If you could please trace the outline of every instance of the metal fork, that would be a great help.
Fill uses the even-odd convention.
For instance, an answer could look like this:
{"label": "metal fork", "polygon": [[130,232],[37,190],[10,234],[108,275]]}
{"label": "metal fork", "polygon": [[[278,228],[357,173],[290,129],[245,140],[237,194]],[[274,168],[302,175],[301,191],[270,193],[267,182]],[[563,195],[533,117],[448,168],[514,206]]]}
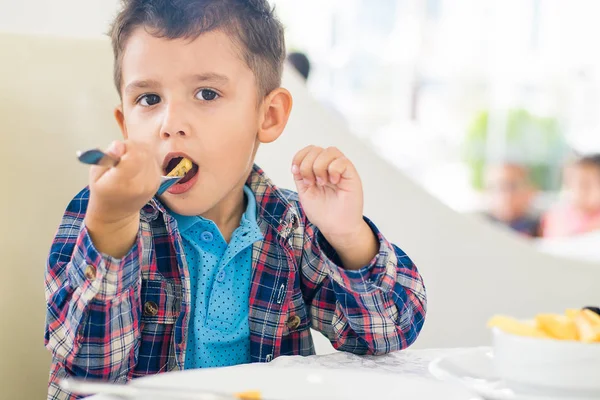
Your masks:
{"label": "metal fork", "polygon": [[123,399],[151,399],[188,400],[239,400],[243,398],[232,394],[221,393],[179,388],[164,386],[136,386],[128,384],[119,384],[96,381],[92,381],[74,378],[68,378],[60,381],[59,385],[64,390],[81,395],[105,395],[114,396]]}
{"label": "metal fork", "polygon": [[[77,156],[80,162],[91,165],[97,165],[107,167],[115,167],[119,162],[121,160],[111,156],[98,149],[93,149],[85,151],[78,151]],[[161,195],[173,185],[184,177],[175,177],[161,176],[161,182],[156,195]]]}

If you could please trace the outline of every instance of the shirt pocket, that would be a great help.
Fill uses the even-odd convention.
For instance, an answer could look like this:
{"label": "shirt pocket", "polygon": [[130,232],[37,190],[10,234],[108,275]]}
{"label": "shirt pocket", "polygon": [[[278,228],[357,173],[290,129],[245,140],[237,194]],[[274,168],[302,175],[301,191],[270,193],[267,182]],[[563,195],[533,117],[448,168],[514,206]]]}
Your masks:
{"label": "shirt pocket", "polygon": [[140,329],[141,333],[140,344],[138,355],[138,361],[133,376],[140,376],[168,371],[176,368],[176,363],[173,345],[174,339],[175,324],[179,316],[181,304],[181,285],[165,279],[159,280],[142,280],[141,297]]}
{"label": "shirt pocket", "polygon": [[287,313],[283,330],[283,336],[287,336],[296,333],[301,332],[310,328],[310,320],[306,305],[301,292],[298,289],[293,295]]}
{"label": "shirt pocket", "polygon": [[181,285],[165,279],[159,280],[142,280],[141,295],[141,322],[147,324],[174,324],[179,316],[181,304],[182,289]]}

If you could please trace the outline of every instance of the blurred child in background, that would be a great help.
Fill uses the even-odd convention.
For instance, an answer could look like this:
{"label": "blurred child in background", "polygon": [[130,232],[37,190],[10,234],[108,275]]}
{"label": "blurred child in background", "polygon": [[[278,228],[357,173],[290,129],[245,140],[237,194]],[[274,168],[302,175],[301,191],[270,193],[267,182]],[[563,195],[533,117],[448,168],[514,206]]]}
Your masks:
{"label": "blurred child in background", "polygon": [[528,170],[525,166],[513,163],[498,163],[488,167],[486,171],[486,185],[485,190],[488,203],[487,217],[493,221],[502,224],[527,237],[537,237],[539,233],[539,220],[532,211],[532,204],[536,194],[536,190],[530,179]]}
{"label": "blurred child in background", "polygon": [[600,153],[582,157],[567,165],[564,172],[564,179],[565,201],[551,209],[543,218],[542,229],[544,237],[562,237],[582,234],[600,229]]}

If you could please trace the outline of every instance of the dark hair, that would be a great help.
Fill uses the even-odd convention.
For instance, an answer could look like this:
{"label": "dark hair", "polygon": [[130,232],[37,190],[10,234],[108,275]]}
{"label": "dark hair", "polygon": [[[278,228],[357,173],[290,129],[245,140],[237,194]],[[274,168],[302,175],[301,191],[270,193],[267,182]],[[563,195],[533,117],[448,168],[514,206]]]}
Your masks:
{"label": "dark hair", "polygon": [[240,49],[241,56],[256,77],[259,94],[263,96],[280,86],[283,66],[285,59],[285,44],[283,27],[267,0],[122,0],[122,9],[113,22],[110,32],[114,55],[114,83],[121,94],[122,76],[121,62],[126,43],[134,29],[143,27],[154,36],[169,39],[185,38],[193,40],[202,34],[216,30],[224,30]]}
{"label": "dark hair", "polygon": [[580,157],[575,163],[576,165],[585,166],[589,166],[597,168],[600,172],[600,153],[596,154],[593,154]]}
{"label": "dark hair", "polygon": [[297,52],[293,52],[288,55],[287,59],[302,76],[307,80],[309,76],[311,67],[310,62],[308,58],[304,53]]}

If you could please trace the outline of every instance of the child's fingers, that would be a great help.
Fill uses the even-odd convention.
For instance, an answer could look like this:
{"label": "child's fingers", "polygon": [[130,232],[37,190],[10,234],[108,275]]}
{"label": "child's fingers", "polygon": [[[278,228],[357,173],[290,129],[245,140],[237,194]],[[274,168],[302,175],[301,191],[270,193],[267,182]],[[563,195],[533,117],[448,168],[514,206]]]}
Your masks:
{"label": "child's fingers", "polygon": [[126,150],[122,157],[122,162],[119,164],[117,172],[125,179],[131,179],[137,182],[143,182],[152,187],[160,185],[160,178],[162,171],[154,155],[150,146],[144,143],[127,141],[124,145]]}
{"label": "child's fingers", "polygon": [[292,171],[295,175],[300,173],[299,169],[302,162],[306,156],[315,146],[310,145],[304,148],[297,153],[296,154],[292,162]]}
{"label": "child's fingers", "polygon": [[120,160],[116,167],[106,168],[92,171],[94,182],[98,182],[102,177],[104,184],[113,187],[126,187],[128,192],[146,192],[153,188],[157,188],[160,183],[160,179],[161,171],[148,145],[141,143],[128,141],[124,142],[114,141],[105,152]]}
{"label": "child's fingers", "polygon": [[106,153],[116,158],[117,159],[119,159],[125,154],[126,150],[126,144],[120,141],[113,141],[106,151]]}
{"label": "child's fingers", "polygon": [[341,157],[337,158],[330,163],[328,167],[329,179],[329,183],[336,185],[340,182],[342,178],[347,179],[353,178],[354,171],[354,167],[350,160],[348,160],[343,154]]}
{"label": "child's fingers", "polygon": [[313,171],[318,185],[323,186],[330,182],[328,171],[329,165],[336,159],[344,156],[337,148],[333,147],[329,147],[321,152],[316,159],[313,165]]}
{"label": "child's fingers", "polygon": [[316,179],[314,174],[313,167],[315,161],[323,149],[315,146],[311,148],[309,152],[305,155],[299,167],[299,171],[305,184],[309,186],[315,183]]}
{"label": "child's fingers", "polygon": [[[105,151],[106,154],[118,160],[119,160],[125,152],[125,146],[123,142],[117,141],[113,141],[108,147]],[[113,167],[109,167],[96,165],[90,168],[90,182],[96,182],[106,173]]]}

